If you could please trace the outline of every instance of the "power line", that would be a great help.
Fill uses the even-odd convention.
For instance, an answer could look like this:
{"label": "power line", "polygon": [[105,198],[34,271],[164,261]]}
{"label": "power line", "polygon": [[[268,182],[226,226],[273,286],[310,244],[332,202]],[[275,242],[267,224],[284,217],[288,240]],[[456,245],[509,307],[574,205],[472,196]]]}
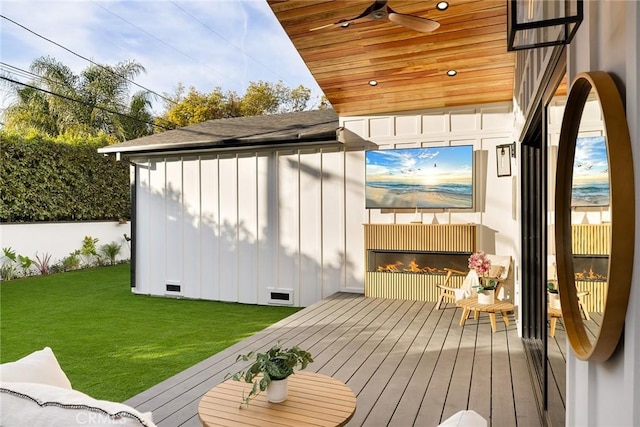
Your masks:
{"label": "power line", "polygon": [[[28,78],[44,81],[54,85],[58,84],[59,82],[32,72],[25,70],[21,68],[10,65],[0,61],[0,70],[16,75],[23,77]],[[165,119],[174,126],[179,127],[179,126]],[[134,117],[126,116],[133,118],[131,119],[140,120]],[[99,108],[101,108],[92,104],[88,104]],[[74,100],[78,102],[83,102],[78,100]],[[167,129],[161,126],[157,126],[165,129]],[[47,92],[43,88],[42,91]],[[9,94],[11,92],[4,91]],[[17,84],[25,85],[21,83]],[[64,96],[58,94],[58,96]],[[115,112],[118,114],[123,114],[119,113]]]}
{"label": "power line", "polygon": [[223,73],[208,65],[203,63],[196,58],[181,50],[173,46],[167,42],[159,38],[133,23],[98,3],[92,1],[92,3],[135,28],[157,41],[174,50],[184,56],[210,69],[217,74],[222,77],[233,81],[242,85],[242,82],[224,74]]}
{"label": "power line", "polygon": [[57,82],[47,77],[39,75],[35,73],[7,64],[3,62],[0,62],[0,69],[4,67],[4,71],[27,78],[39,80],[46,81],[53,84],[57,84]]}
{"label": "power line", "polygon": [[241,51],[243,54],[268,71],[269,71],[282,80],[284,79],[279,73],[273,70],[248,54],[242,47],[238,46],[234,43],[226,38],[221,34],[210,27],[188,11],[173,1],[169,0],[170,3],[195,21],[202,25],[205,28],[226,42],[233,47]]}
{"label": "power line", "polygon": [[155,123],[146,121],[139,118],[104,107],[81,100],[57,93],[25,83],[0,75],[0,79],[8,81],[8,82],[32,89],[58,97],[90,107],[98,109],[103,111],[121,116],[127,118],[156,127],[166,130],[173,130]]}
{"label": "power line", "polygon": [[73,51],[70,49],[48,38],[41,35],[21,24],[1,14],[0,17],[10,22],[35,35],[40,38],[45,40],[59,47],[76,56],[89,62],[94,65],[99,67],[117,76],[138,87],[150,92],[166,101],[175,105],[177,105],[176,102],[164,96],[129,79],[124,76],[118,74],[109,68],[97,63],[90,59]]}

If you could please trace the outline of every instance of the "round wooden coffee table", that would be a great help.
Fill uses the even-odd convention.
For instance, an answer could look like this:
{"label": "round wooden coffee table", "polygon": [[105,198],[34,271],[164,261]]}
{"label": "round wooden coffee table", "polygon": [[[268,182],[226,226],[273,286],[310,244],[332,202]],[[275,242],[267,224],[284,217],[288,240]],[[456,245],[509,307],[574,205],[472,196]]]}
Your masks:
{"label": "round wooden coffee table", "polygon": [[501,312],[505,325],[508,326],[509,324],[508,314],[514,311],[514,305],[508,302],[499,301],[493,304],[480,304],[477,297],[462,299],[456,302],[456,305],[463,308],[463,313],[460,322],[460,326],[464,326],[465,323],[471,311],[475,311],[475,317],[477,320],[479,312],[486,312],[489,314],[492,332],[496,333],[496,323],[495,312]]}
{"label": "round wooden coffee table", "polygon": [[266,392],[262,392],[247,405],[242,403],[243,399],[250,391],[252,384],[238,381],[228,380],[214,387],[203,396],[198,406],[198,414],[203,426],[264,426],[291,425],[343,426],[352,418],[356,407],[356,398],[353,392],[341,381],[325,375],[301,371],[289,376],[288,399],[281,403],[271,403],[267,401]]}

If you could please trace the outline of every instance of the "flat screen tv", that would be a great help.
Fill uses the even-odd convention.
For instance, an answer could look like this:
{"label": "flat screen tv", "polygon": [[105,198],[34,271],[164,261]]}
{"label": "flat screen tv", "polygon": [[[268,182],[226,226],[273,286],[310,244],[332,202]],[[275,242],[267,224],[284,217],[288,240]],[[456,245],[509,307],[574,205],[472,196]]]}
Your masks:
{"label": "flat screen tv", "polygon": [[415,148],[380,150],[369,150],[365,152],[366,166],[365,181],[366,209],[400,209],[404,208],[445,209],[473,209],[473,145],[424,148]]}
{"label": "flat screen tv", "polygon": [[592,137],[577,137],[574,161],[572,187],[572,199],[571,203],[572,207],[602,207],[610,205],[610,193],[607,150],[604,136],[596,136]]}

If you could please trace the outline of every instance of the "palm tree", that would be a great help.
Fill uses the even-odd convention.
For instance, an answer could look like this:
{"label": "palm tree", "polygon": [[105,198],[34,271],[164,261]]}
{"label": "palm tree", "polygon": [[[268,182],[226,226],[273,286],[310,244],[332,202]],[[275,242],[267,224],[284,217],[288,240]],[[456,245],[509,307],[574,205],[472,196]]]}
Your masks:
{"label": "palm tree", "polygon": [[14,84],[17,102],[7,108],[4,114],[4,121],[6,130],[21,130],[34,129],[40,133],[52,136],[64,134],[83,135],[96,135],[103,133],[114,136],[118,141],[132,139],[152,133],[149,95],[149,92],[138,92],[129,98],[129,87],[132,79],[144,71],[143,66],[134,61],[120,62],[114,66],[90,65],[78,75],[74,74],[70,68],[51,57],[42,57],[35,60],[30,67],[30,71],[40,77],[24,87]]}

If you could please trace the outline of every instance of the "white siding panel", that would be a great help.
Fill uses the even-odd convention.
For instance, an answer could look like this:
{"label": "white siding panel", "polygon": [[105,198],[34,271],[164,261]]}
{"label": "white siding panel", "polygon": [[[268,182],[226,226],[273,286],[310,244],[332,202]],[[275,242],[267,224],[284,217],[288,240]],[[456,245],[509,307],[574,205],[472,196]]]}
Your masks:
{"label": "white siding panel", "polygon": [[216,157],[204,157],[201,161],[201,250],[200,254],[201,266],[201,298],[216,300],[220,299],[219,254],[219,229],[218,206],[219,199],[218,188],[219,183],[218,176],[218,161]]}
{"label": "white siding panel", "polygon": [[380,118],[372,118],[369,120],[370,136],[371,138],[380,137],[385,137],[392,136],[393,121],[393,117],[384,117]]}
{"label": "white siding panel", "polygon": [[414,136],[420,134],[420,123],[419,116],[413,115],[407,116],[398,116],[396,119],[396,128],[395,132],[397,136]]}
{"label": "white siding panel", "polygon": [[165,191],[166,183],[166,163],[162,160],[150,162],[149,173],[150,171],[149,180],[150,197],[148,209],[149,217],[149,228],[150,232],[148,237],[146,251],[142,248],[137,252],[148,258],[150,267],[149,271],[150,283],[149,289],[151,294],[160,295],[165,295],[165,287],[166,273],[165,266],[167,259],[165,253],[167,246],[166,230],[167,218],[167,205],[170,198],[169,194]]}
{"label": "white siding panel", "polygon": [[278,160],[278,183],[279,205],[278,240],[279,244],[278,251],[278,279],[276,285],[277,289],[294,289],[294,301],[299,305],[299,195],[299,179],[298,158],[297,154],[288,154],[280,153]]}
{"label": "white siding panel", "polygon": [[506,105],[501,106],[481,108],[481,126],[482,130],[501,130],[505,129],[505,126],[514,122],[513,116],[510,112],[510,107]]}
{"label": "white siding panel", "polygon": [[300,304],[307,307],[322,298],[322,263],[321,252],[322,248],[321,233],[321,190],[324,177],[321,168],[320,154],[315,151],[300,155],[300,278]]}
{"label": "white siding panel", "polygon": [[455,110],[450,113],[450,126],[451,132],[462,132],[473,131],[478,129],[478,116],[475,109],[468,110]]}
{"label": "white siding panel", "polygon": [[322,281],[322,297],[326,297],[345,288],[345,262],[344,219],[345,211],[344,200],[345,196],[344,185],[344,152],[340,151],[323,152],[322,159],[323,185],[322,190],[322,264],[323,268]]}
{"label": "white siding panel", "polygon": [[[346,181],[345,198],[345,224],[346,242],[345,249],[346,257],[345,261],[346,271],[346,288],[351,289],[364,289],[364,251],[363,230],[362,225],[365,221],[366,217],[364,208],[365,204],[364,187],[361,181],[354,179],[349,179]],[[350,151],[345,153],[345,176],[350,177],[364,176],[364,151]]]}
{"label": "white siding panel", "polygon": [[184,237],[182,294],[186,297],[193,298],[201,298],[201,269],[200,258],[201,248],[200,207],[201,203],[200,196],[200,186],[201,180],[199,159],[195,158],[185,158],[182,163],[183,167],[183,233]]}
{"label": "white siding panel", "polygon": [[342,122],[342,126],[348,131],[347,134],[352,133],[357,135],[363,138],[368,138],[369,136],[367,132],[367,128],[365,126],[365,120],[361,118],[356,118],[352,119],[346,119]]}
{"label": "white siding panel", "polygon": [[238,208],[238,195],[239,189],[237,183],[237,161],[235,157],[221,157],[219,163],[220,184],[219,189],[220,211],[220,227],[219,231],[220,247],[220,268],[220,300],[238,302],[238,234],[237,230]]}
{"label": "white siding panel", "polygon": [[448,120],[448,114],[441,112],[436,112],[422,115],[422,131],[424,135],[433,134],[440,134],[449,131]]}
{"label": "white siding panel", "polygon": [[184,253],[183,220],[183,192],[182,169],[182,159],[168,160],[166,163],[166,180],[167,184],[166,193],[166,245],[165,262],[166,280],[177,283],[183,286],[183,267]]}
{"label": "white siding panel", "polygon": [[239,258],[238,283],[238,302],[256,304],[258,300],[257,278],[258,274],[258,253],[257,240],[258,232],[257,203],[256,158],[253,154],[251,157],[239,157],[238,162],[239,173],[238,178],[238,254]]}
{"label": "white siding panel", "polygon": [[278,200],[276,190],[277,175],[274,155],[271,153],[267,155],[259,155],[257,159],[257,174],[258,178],[257,197],[258,239],[257,243],[258,247],[258,304],[267,304],[269,300],[267,290],[275,287],[276,282],[277,238],[277,210]]}
{"label": "white siding panel", "polygon": [[135,259],[136,282],[135,293],[146,294],[151,294],[150,283],[150,273],[152,266],[150,258],[149,242],[151,233],[150,230],[150,204],[151,202],[149,177],[150,173],[149,163],[142,163],[137,165],[136,201],[135,224],[131,225],[136,227],[136,245],[137,251]]}

